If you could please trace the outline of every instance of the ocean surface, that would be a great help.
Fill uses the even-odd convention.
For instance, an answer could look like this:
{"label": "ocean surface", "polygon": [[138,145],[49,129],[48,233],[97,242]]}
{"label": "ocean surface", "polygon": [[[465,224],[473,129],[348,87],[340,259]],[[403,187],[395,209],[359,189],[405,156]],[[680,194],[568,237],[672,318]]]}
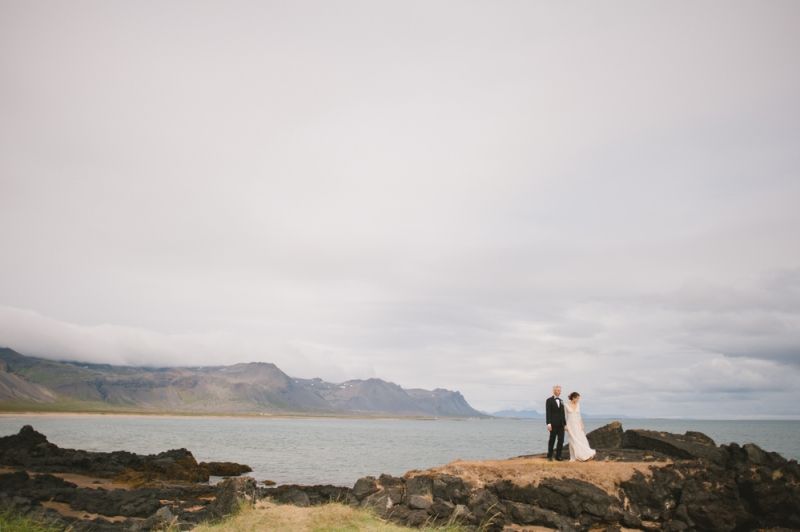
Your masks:
{"label": "ocean surface", "polygon": [[[286,483],[351,485],[361,476],[385,473],[400,475],[411,469],[423,469],[459,459],[499,459],[546,451],[547,433],[542,420],[488,419],[453,420],[302,418],[262,418],[60,415],[0,416],[0,436],[16,433],[26,423],[45,434],[51,442],[63,447],[100,451],[125,450],[147,454],[180,447],[188,448],[199,461],[233,461],[251,465],[255,479]],[[622,419],[623,428],[639,428],[682,433],[688,430],[701,431],[712,437],[718,444],[754,442],[767,450],[776,451],[788,458],[800,459],[800,421],[725,421],[654,419]],[[605,419],[586,419],[587,432],[608,423]]]}

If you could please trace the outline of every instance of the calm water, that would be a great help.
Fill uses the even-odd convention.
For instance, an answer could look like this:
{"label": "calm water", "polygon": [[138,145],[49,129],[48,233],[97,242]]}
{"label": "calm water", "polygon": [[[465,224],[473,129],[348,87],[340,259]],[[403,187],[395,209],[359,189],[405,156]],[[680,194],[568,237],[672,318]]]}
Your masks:
{"label": "calm water", "polygon": [[[234,461],[251,465],[258,480],[270,479],[280,483],[326,483],[350,485],[360,476],[384,473],[399,475],[411,469],[427,468],[457,459],[480,459],[503,458],[546,451],[546,433],[542,420],[507,420],[307,419],[117,417],[79,415],[75,416],[16,416],[0,417],[0,436],[16,433],[25,424],[30,424],[59,446],[99,451],[126,450],[141,453],[154,453],[173,448],[184,447],[192,451],[198,461]],[[776,451],[788,458],[800,459],[800,421],[719,421],[630,419],[622,421],[625,428],[642,428],[682,433],[687,430],[701,431],[714,438],[717,443],[754,442],[768,450]],[[587,432],[604,424],[610,420],[586,419]]]}

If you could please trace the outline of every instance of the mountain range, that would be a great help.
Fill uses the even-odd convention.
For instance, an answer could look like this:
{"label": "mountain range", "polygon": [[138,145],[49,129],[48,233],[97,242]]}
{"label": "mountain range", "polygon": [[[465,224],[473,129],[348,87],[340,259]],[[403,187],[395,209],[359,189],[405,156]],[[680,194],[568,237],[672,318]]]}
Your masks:
{"label": "mountain range", "polygon": [[460,392],[441,389],[428,390],[403,388],[396,384],[375,378],[332,383],[317,379],[291,378],[272,363],[257,362],[220,366],[151,368],[52,360],[24,355],[9,348],[0,348],[0,410],[105,411],[241,414],[285,414],[435,416],[450,417],[487,417],[470,406]]}

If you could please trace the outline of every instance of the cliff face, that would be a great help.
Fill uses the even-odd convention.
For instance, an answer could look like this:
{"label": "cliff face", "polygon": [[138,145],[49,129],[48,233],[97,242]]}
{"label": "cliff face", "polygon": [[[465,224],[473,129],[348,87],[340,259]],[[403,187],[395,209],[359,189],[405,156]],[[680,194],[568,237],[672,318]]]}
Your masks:
{"label": "cliff face", "polygon": [[211,367],[150,368],[54,361],[21,355],[10,349],[0,347],[0,401],[9,404],[68,404],[75,409],[118,409],[206,413],[287,413],[356,414],[361,413],[398,415],[483,416],[471,407],[460,393],[443,390],[406,390],[395,384],[378,379],[356,380],[338,384],[325,382],[320,379],[296,379],[289,376],[272,363],[250,363]]}

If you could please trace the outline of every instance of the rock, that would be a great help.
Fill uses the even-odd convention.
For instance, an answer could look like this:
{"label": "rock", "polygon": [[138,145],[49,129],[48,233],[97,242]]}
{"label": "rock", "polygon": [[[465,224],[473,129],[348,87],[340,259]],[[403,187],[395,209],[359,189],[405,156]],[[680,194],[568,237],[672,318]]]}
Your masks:
{"label": "rock", "polygon": [[603,426],[588,433],[587,438],[591,447],[595,449],[620,449],[623,445],[623,430],[622,425],[618,420]]}
{"label": "rock", "polygon": [[430,497],[422,495],[414,494],[408,496],[408,501],[407,503],[410,509],[426,510],[432,506],[432,501]]}
{"label": "rock", "polygon": [[385,488],[388,487],[394,487],[403,486],[405,482],[402,477],[395,477],[391,475],[385,474],[381,474],[378,479],[378,483]]}
{"label": "rock", "polygon": [[236,511],[241,505],[253,500],[256,493],[256,481],[251,477],[236,477],[223,480],[216,487],[216,497],[213,502],[209,505],[208,512],[212,518],[219,518],[232,513]]}
{"label": "rock", "polygon": [[205,469],[208,475],[226,477],[239,476],[245,473],[252,472],[252,470],[249,466],[232,462],[202,462],[198,464],[198,468]]}
{"label": "rock", "polygon": [[175,480],[191,482],[203,482],[208,481],[209,475],[207,470],[199,466],[192,454],[186,449],[182,448],[167,451],[143,458],[139,467],[129,469],[118,476],[119,479],[150,481],[157,480]]}
{"label": "rock", "polygon": [[429,520],[429,516],[426,510],[413,510],[408,513],[406,520],[406,524],[411,527],[421,527],[428,524]]}
{"label": "rock", "polygon": [[552,528],[563,531],[570,531],[577,530],[575,524],[565,517],[555,512],[524,503],[514,502],[510,502],[508,506],[510,511],[511,518],[514,523],[525,525],[537,525]]}
{"label": "rock", "polygon": [[355,497],[359,501],[379,490],[376,480],[373,476],[367,476],[357,480],[352,490],[352,492]]}
{"label": "rock", "polygon": [[502,507],[498,498],[488,489],[480,488],[473,492],[469,499],[468,506],[475,518],[479,523],[483,530],[502,530],[505,523],[505,519],[503,515],[504,508]]}
{"label": "rock", "polygon": [[150,517],[146,521],[148,528],[163,528],[172,524],[176,519],[169,507],[163,506]]}
{"label": "rock", "polygon": [[[545,478],[537,485],[530,484],[520,485],[508,480],[499,481],[488,487],[501,499],[551,511],[562,516],[582,519],[590,523],[615,523],[621,520],[623,514],[620,503],[601,489],[587,482],[576,479]],[[533,512],[533,509],[517,506],[517,512]],[[540,521],[545,519],[538,514]]]}
{"label": "rock", "polygon": [[468,501],[469,493],[469,489],[461,478],[453,475],[445,474],[437,474],[432,481],[432,493],[433,497],[448,501],[454,504],[464,504]]}
{"label": "rock", "polygon": [[46,437],[33,429],[30,425],[26,425],[16,434],[0,438],[0,465],[23,467],[29,471],[44,472],[66,472],[106,478],[117,478],[122,481],[142,483],[158,480],[196,482],[204,482],[208,480],[208,472],[197,464],[192,454],[185,449],[176,449],[153,455],[139,455],[125,451],[103,452],[93,452],[61,448],[47,441]]}
{"label": "rock", "polygon": [[445,519],[449,518],[455,508],[454,504],[445,500],[439,499],[435,499],[432,504],[428,510],[429,514],[439,519]]}
{"label": "rock", "polygon": [[350,503],[353,497],[349,488],[330,485],[303,485],[289,484],[276,487],[259,488],[257,493],[259,498],[263,498],[268,497],[278,502],[286,504],[293,504],[299,506],[319,505],[331,502],[335,502]]}
{"label": "rock", "polygon": [[477,522],[477,520],[467,506],[463,504],[456,504],[451,516],[452,521],[455,523],[469,524],[473,524]]}
{"label": "rock", "polygon": [[283,489],[277,489],[271,494],[271,498],[277,502],[285,504],[290,504],[301,507],[307,507],[311,505],[310,497],[303,490],[296,486],[282,486]]}
{"label": "rock", "polygon": [[385,518],[394,505],[385,491],[381,490],[364,498],[360,503],[360,507],[369,509],[381,517]]}
{"label": "rock", "polygon": [[405,525],[410,514],[411,510],[407,506],[401,505],[395,505],[385,513],[384,518],[392,521],[401,525]]}
{"label": "rock", "polygon": [[646,430],[630,429],[624,432],[623,441],[623,447],[655,451],[677,458],[688,459],[704,459],[714,463],[720,464],[724,462],[725,456],[723,452],[715,446],[713,440],[704,435],[694,432],[688,432],[683,435]]}
{"label": "rock", "polygon": [[390,475],[383,474],[377,479],[380,487],[391,501],[392,505],[397,505],[402,503],[405,497],[405,480],[400,477],[394,477]]}
{"label": "rock", "polygon": [[407,496],[416,495],[420,495],[428,497],[432,497],[433,493],[433,480],[431,476],[425,475],[419,475],[406,479],[406,490]]}

